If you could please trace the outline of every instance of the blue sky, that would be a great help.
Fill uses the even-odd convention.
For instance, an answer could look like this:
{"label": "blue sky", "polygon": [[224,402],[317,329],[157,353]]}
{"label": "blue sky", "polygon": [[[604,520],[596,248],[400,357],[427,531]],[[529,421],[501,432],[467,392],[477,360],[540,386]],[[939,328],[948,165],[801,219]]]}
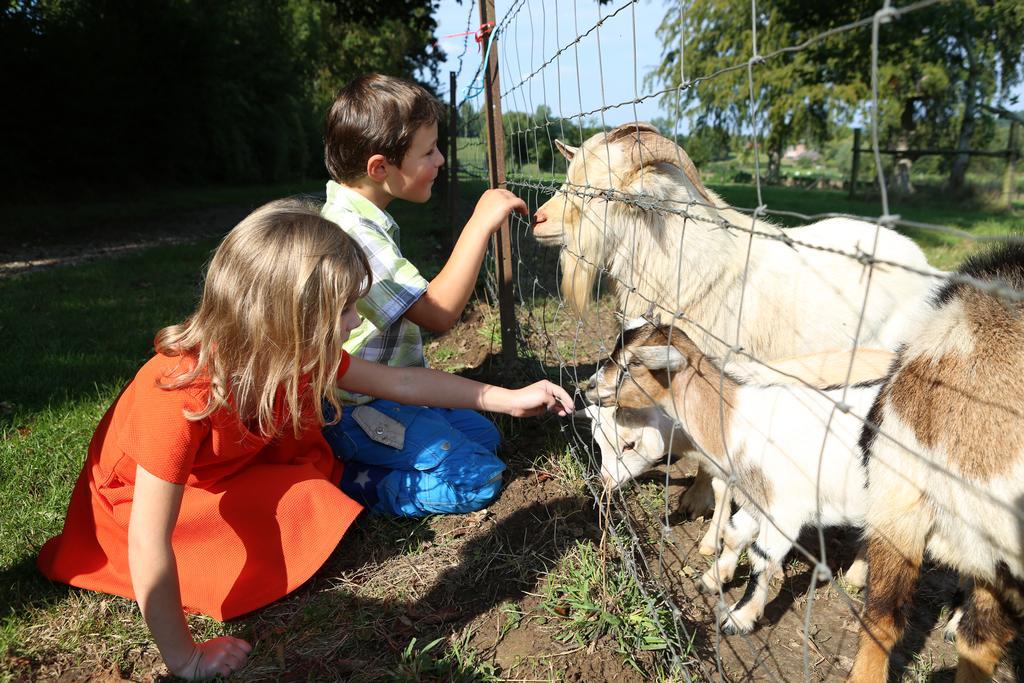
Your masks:
{"label": "blue sky", "polygon": [[[614,0],[602,8],[593,0],[528,1],[524,3],[496,0],[497,11],[501,17],[511,7],[519,7],[519,13],[509,24],[504,40],[499,37],[504,111],[534,111],[539,104],[547,104],[556,114],[571,115],[629,101],[649,93],[643,84],[644,77],[660,62],[661,46],[654,33],[667,8],[663,0],[644,0],[633,5],[623,0]],[[459,71],[458,57],[463,51],[464,37],[444,38],[466,30],[471,1],[442,0],[436,16],[438,40],[450,57],[440,70],[441,92],[447,95],[449,70]],[[604,112],[604,123],[611,125],[637,120],[650,120],[664,115],[653,97],[639,104],[616,107]],[[459,78],[460,101],[482,58],[476,44],[470,37]],[[599,29],[589,34],[534,76],[529,77],[562,48],[619,8],[625,8],[616,15],[608,17]],[[479,26],[479,8],[474,5],[472,11],[473,30]],[[592,116],[600,121],[600,113]]]}
{"label": "blue sky", "polygon": [[[534,111],[539,104],[546,104],[557,114],[568,116],[626,102],[656,92],[658,88],[644,86],[644,79],[661,61],[662,45],[655,32],[667,10],[678,6],[677,0],[641,0],[634,4],[624,0],[614,0],[602,7],[594,0],[496,0],[498,16],[503,18],[511,7],[519,13],[508,24],[507,33],[499,39],[504,111]],[[438,40],[449,56],[440,69],[440,92],[447,97],[450,70],[459,71],[459,101],[481,61],[481,55],[474,41],[469,37],[460,71],[458,56],[463,53],[465,37],[445,38],[467,30],[467,17],[471,14],[471,29],[479,27],[479,8],[470,0],[441,0],[436,16]],[[656,98],[649,98],[640,103],[614,107],[590,117],[609,126],[636,120],[650,121],[665,115]],[[607,17],[600,27],[563,52],[558,60],[541,68],[553,55],[596,25],[601,17]],[[1015,92],[1024,107],[1024,85],[1019,85]],[[687,132],[683,123],[678,132]],[[473,100],[478,107],[482,98]]]}

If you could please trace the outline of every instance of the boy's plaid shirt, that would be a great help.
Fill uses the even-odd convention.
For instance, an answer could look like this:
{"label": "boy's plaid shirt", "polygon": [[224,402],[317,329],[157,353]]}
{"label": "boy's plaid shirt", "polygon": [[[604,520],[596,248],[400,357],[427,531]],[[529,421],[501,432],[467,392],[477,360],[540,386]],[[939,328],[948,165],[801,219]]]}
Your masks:
{"label": "boy's plaid shirt", "polygon": [[[351,354],[370,361],[398,367],[425,366],[420,328],[402,316],[425,293],[428,283],[413,264],[402,256],[399,244],[399,227],[390,215],[356,192],[333,181],[327,183],[327,200],[322,210],[324,217],[335,222],[363,248],[372,269],[373,283],[369,294],[358,303],[357,309],[364,320],[343,346]],[[342,392],[347,403],[366,403],[370,397]]]}

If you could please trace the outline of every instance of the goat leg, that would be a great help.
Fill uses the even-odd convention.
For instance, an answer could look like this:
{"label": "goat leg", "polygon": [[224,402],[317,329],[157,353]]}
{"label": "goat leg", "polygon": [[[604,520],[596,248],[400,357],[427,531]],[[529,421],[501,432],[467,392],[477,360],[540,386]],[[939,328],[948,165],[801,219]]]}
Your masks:
{"label": "goat leg", "polygon": [[717,553],[725,530],[725,522],[731,512],[732,493],[728,485],[724,480],[717,477],[711,477],[711,487],[714,493],[714,509],[708,529],[698,545],[698,553],[707,556],[712,556]]}
{"label": "goat leg", "polygon": [[890,651],[901,637],[908,619],[911,602],[919,574],[925,546],[924,529],[914,529],[917,518],[910,520],[910,528],[877,528],[868,543],[868,584],[859,645],[853,668],[847,683],[873,683],[887,681]]}
{"label": "goat leg", "polygon": [[796,538],[802,525],[799,521],[787,523],[773,517],[772,521],[762,520],[757,539],[748,547],[748,555],[751,565],[751,573],[747,587],[741,599],[719,618],[724,632],[728,634],[741,634],[750,633],[762,615],[769,598],[770,582],[774,577],[782,575],[782,561],[792,547],[792,538]]}
{"label": "goat leg", "polygon": [[718,494],[713,485],[712,476],[702,467],[698,467],[693,483],[681,495],[679,501],[680,511],[689,519],[705,516],[713,509],[717,511]]}
{"label": "goat leg", "polygon": [[957,648],[959,660],[955,679],[956,683],[972,683],[990,680],[1009,643],[1016,634],[1014,621],[1001,597],[1003,592],[1000,587],[978,578],[964,608],[957,634]]}
{"label": "goat leg", "polygon": [[859,548],[855,557],[849,568],[844,572],[843,577],[844,581],[851,586],[859,589],[864,587],[867,583],[868,571],[866,544],[862,543]]}
{"label": "goat leg", "polygon": [[697,586],[699,591],[706,594],[716,593],[733,578],[740,554],[758,534],[761,522],[750,515],[742,506],[726,523],[723,538],[723,548],[721,554],[715,562],[702,576]]}

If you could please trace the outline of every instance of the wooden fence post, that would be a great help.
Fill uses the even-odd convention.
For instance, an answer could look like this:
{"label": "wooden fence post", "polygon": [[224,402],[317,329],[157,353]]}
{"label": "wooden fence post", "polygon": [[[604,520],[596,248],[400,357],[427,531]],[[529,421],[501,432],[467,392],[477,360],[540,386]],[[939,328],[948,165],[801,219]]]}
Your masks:
{"label": "wooden fence post", "polygon": [[859,171],[860,161],[860,154],[861,134],[862,132],[860,128],[853,128],[854,136],[852,152],[852,157],[851,172],[849,186],[848,198],[852,199],[855,197],[857,180]]}
{"label": "wooden fence post", "polygon": [[[492,44],[495,40],[494,29],[485,29],[487,39],[483,50],[484,60],[484,79],[487,132],[489,184],[492,189],[505,185],[505,147],[500,97],[500,83],[498,67],[498,53]],[[514,360],[517,355],[515,330],[516,326],[512,285],[512,265],[509,221],[506,216],[497,234],[491,239],[495,250],[495,265],[498,293],[503,357],[506,362]],[[483,27],[495,20],[494,0],[484,0],[480,3],[480,20]]]}
{"label": "wooden fence post", "polygon": [[449,138],[448,161],[449,174],[448,203],[448,212],[450,224],[452,247],[457,241],[460,231],[456,214],[458,183],[458,167],[457,154],[458,144],[457,75],[455,71],[450,71],[449,126]]}
{"label": "wooden fence post", "polygon": [[[450,208],[451,204],[450,185],[450,166],[447,162],[439,168],[434,185],[434,191],[436,195],[436,210],[439,220],[447,220],[450,224],[452,220]],[[450,120],[446,118],[438,121],[438,131],[437,148],[445,154],[449,146],[450,138],[453,133],[450,129]],[[454,247],[454,241],[447,246]]]}
{"label": "wooden fence post", "polygon": [[1020,125],[1019,121],[1013,120],[1010,124],[1006,166],[1005,165],[1002,187],[1002,203],[1004,207],[1011,208],[1013,199],[1016,189],[1015,166],[1020,154],[1018,148]]}

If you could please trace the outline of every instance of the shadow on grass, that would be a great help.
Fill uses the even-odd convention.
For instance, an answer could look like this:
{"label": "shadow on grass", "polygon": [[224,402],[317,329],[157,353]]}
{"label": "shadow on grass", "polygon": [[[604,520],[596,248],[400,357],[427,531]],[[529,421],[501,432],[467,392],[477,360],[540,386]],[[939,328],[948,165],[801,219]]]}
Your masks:
{"label": "shadow on grass", "polygon": [[36,552],[21,558],[12,565],[0,571],[0,585],[7,587],[0,595],[0,619],[16,616],[33,607],[58,600],[74,588],[49,581],[40,574],[36,566]]}
{"label": "shadow on grass", "polygon": [[[458,547],[456,561],[431,579],[425,593],[415,599],[357,597],[344,590],[325,590],[326,576],[344,576],[346,581],[397,584],[386,591],[399,594],[406,590],[405,580],[418,584],[417,567],[432,561],[429,555],[411,556],[407,562],[393,562],[417,547],[443,542],[435,528],[447,522],[466,524],[468,516],[455,516],[436,522],[431,529],[424,521],[363,518],[344,540],[319,576],[294,596],[257,613],[247,624],[245,636],[254,644],[257,657],[266,661],[287,642],[288,653],[279,657],[277,675],[329,678],[420,680],[428,673],[438,680],[479,680],[478,664],[489,658],[486,647],[466,654],[447,642],[417,658],[414,654],[438,638],[448,639],[507,601],[519,601],[538,588],[544,577],[580,540],[598,541],[599,535],[592,499],[562,494],[527,503],[520,497],[531,486],[530,475],[520,470],[491,507],[493,518]],[[389,577],[374,569],[385,563],[398,574]],[[405,574],[406,564],[412,567],[412,574]]]}
{"label": "shadow on grass", "polygon": [[7,360],[0,368],[0,398],[13,404],[10,412],[24,419],[45,408],[95,395],[96,385],[124,384],[151,355],[153,337],[161,327],[180,322],[191,310],[198,297],[201,265],[216,243],[207,241],[193,245],[158,247],[130,257],[83,265],[79,267],[33,273],[0,282],[0,346],[7,350]]}

